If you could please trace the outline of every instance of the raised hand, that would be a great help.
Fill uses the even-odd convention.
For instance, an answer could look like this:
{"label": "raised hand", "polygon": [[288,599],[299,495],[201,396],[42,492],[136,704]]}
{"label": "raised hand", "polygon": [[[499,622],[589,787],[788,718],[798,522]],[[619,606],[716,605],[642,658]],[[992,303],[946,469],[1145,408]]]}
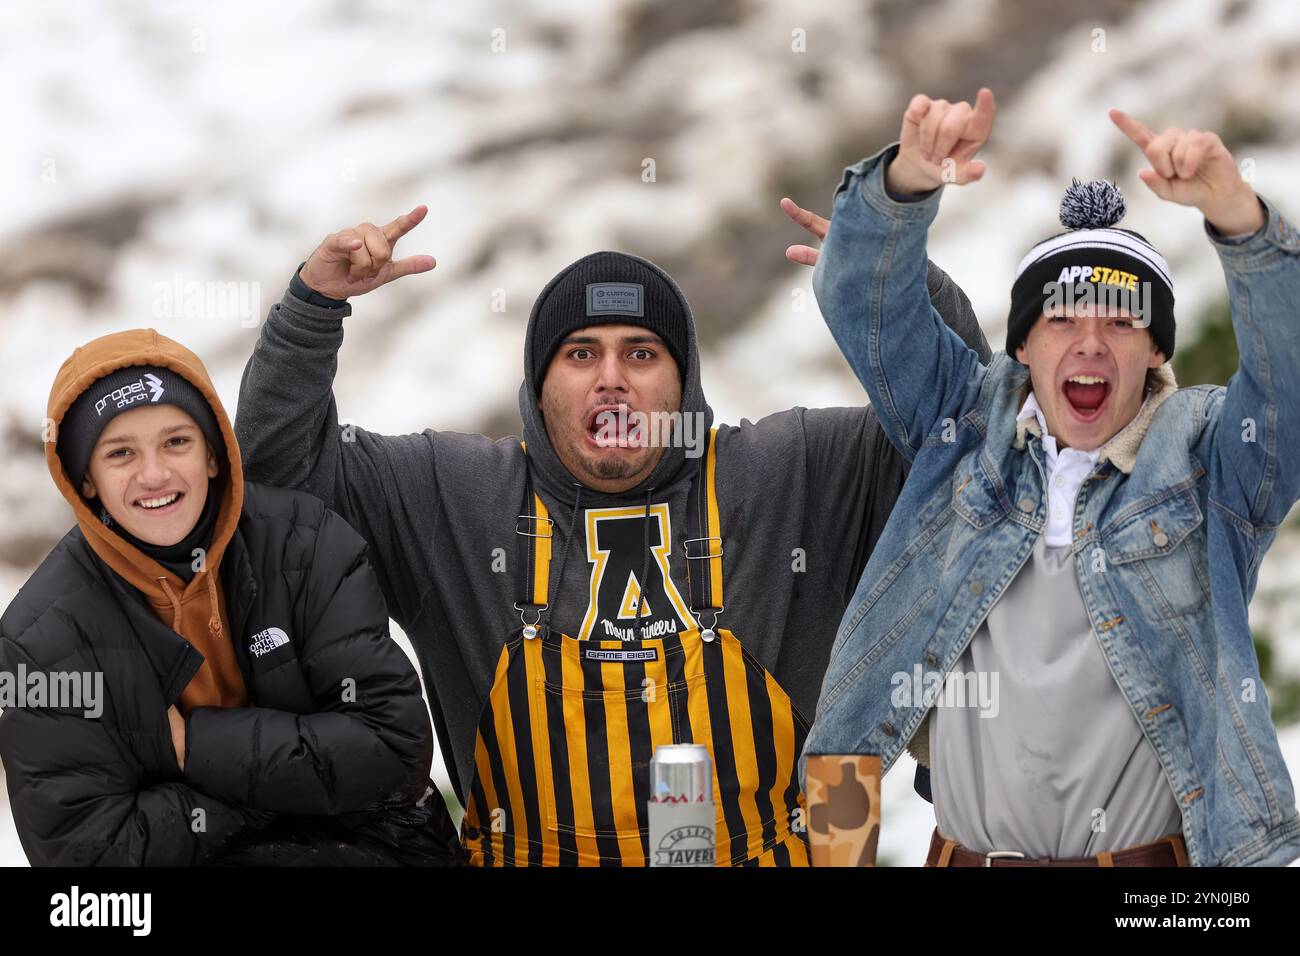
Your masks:
{"label": "raised hand", "polygon": [[[829,225],[829,220],[800,207],[789,198],[783,198],[780,202],[781,208],[798,224],[820,241],[825,238]],[[815,267],[819,254],[818,249],[805,245],[791,245],[786,250],[785,255],[792,263]]]}
{"label": "raised hand", "polygon": [[983,176],[986,164],[973,158],[988,139],[996,109],[992,91],[981,87],[974,106],[964,101],[952,103],[942,99],[934,100],[920,93],[913,97],[903,116],[899,152],[886,170],[886,184],[891,191],[899,193],[920,193],[930,191],[944,184],[962,185],[977,181]]}
{"label": "raised hand", "polygon": [[312,253],[300,271],[300,277],[314,291],[329,298],[342,299],[368,292],[400,277],[430,271],[437,265],[430,255],[415,255],[393,260],[395,243],[424,219],[428,211],[428,206],[420,205],[381,227],[368,222],[328,235]]}
{"label": "raised hand", "polygon": [[1111,109],[1108,114],[1118,128],[1140,149],[1152,166],[1139,172],[1139,177],[1161,199],[1198,208],[1210,223],[1223,234],[1253,233],[1265,223],[1264,213],[1254,191],[1243,179],[1234,159],[1217,134],[1200,130],[1171,127],[1157,135],[1136,118],[1118,109]]}

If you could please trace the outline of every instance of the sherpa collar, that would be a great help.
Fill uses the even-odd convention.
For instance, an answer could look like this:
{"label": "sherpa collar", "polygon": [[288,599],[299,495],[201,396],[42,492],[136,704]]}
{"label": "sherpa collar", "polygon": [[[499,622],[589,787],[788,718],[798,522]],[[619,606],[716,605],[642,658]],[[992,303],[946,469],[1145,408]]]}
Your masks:
{"label": "sherpa collar", "polygon": [[[1171,365],[1166,362],[1155,370],[1157,385],[1147,397],[1134,419],[1103,445],[1099,454],[1099,462],[1111,461],[1119,471],[1128,474],[1132,472],[1140,446],[1152,419],[1159,406],[1177,390],[1177,384]],[[1035,415],[1017,420],[1013,448],[1024,449],[1028,432],[1042,439],[1042,432]]]}

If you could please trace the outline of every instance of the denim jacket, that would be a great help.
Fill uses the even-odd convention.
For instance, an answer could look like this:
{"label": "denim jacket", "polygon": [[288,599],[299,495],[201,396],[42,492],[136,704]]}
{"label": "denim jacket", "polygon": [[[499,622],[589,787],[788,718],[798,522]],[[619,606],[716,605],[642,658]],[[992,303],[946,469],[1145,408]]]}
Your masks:
{"label": "denim jacket", "polygon": [[[1181,810],[1184,837],[1192,865],[1280,865],[1300,856],[1300,821],[1246,618],[1261,560],[1300,491],[1300,232],[1266,201],[1267,225],[1239,245],[1220,241],[1207,229],[1226,275],[1241,366],[1227,387],[1175,388],[1168,372],[1137,418],[1103,446],[1099,461],[1077,495],[1072,521],[1077,583],[1106,662],[1161,764]],[[820,309],[842,351],[867,391],[889,439],[911,464],[910,475],[840,625],[804,754],[878,754],[886,771],[922,726],[934,697],[900,698],[890,690],[916,667],[942,681],[1026,560],[1045,525],[1044,456],[1036,423],[1016,422],[1029,369],[1001,351],[986,368],[930,307],[926,286],[926,237],[943,189],[915,203],[896,202],[883,189],[883,172],[894,146],[846,169],[812,283]]]}

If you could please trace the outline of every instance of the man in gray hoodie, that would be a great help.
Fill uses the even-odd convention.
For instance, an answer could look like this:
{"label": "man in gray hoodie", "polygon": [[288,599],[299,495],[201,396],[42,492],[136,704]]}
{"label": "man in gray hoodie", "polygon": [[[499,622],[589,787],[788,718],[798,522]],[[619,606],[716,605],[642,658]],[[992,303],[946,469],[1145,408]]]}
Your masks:
{"label": "man in gray hoodie", "polygon": [[[468,809],[464,837],[475,863],[644,863],[649,855],[644,817],[652,746],[688,740],[706,745],[714,759],[719,863],[803,863],[801,800],[793,770],[842,614],[901,488],[906,465],[885,439],[871,407],[790,410],[716,429],[703,393],[692,312],[676,282],[650,262],[621,252],[596,252],[566,267],[541,292],[530,314],[519,399],[524,441],[436,431],[390,437],[338,422],[332,388],[350,297],[435,266],[431,256],[394,257],[393,245],[425,217],[422,205],[382,227],[367,223],[330,235],[299,269],[282,301],[272,306],[243,376],[236,427],[249,479],[313,492],[365,537],[389,607],[416,650],[453,785]],[[928,290],[940,315],[987,361],[989,349],[961,290],[931,263]],[[635,423],[679,414],[668,441]],[[777,357],[756,375],[780,374]]]}

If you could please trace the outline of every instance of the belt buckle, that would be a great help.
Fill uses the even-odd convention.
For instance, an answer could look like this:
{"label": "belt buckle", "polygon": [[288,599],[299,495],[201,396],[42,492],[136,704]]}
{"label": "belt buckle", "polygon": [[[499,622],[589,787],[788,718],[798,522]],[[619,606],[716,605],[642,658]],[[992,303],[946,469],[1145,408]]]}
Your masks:
{"label": "belt buckle", "polygon": [[985,857],[983,865],[986,867],[991,867],[993,858],[1009,858],[1024,859],[1025,855],[1023,852],[1006,850],[994,850],[984,855]]}

